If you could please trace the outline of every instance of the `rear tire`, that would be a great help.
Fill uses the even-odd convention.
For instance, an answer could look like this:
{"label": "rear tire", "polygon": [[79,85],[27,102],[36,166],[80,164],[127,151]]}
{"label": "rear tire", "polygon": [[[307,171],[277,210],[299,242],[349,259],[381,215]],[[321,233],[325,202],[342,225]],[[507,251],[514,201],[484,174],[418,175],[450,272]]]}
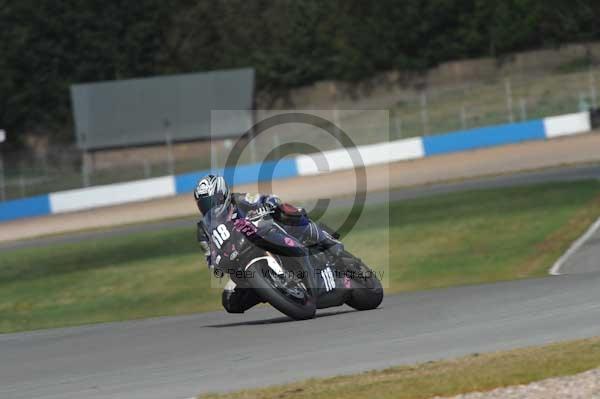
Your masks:
{"label": "rear tire", "polygon": [[311,289],[304,289],[304,297],[300,298],[302,291],[302,287],[298,286],[296,291],[297,297],[285,294],[283,289],[273,277],[274,273],[264,260],[251,265],[248,269],[252,277],[247,279],[249,283],[259,297],[281,312],[295,320],[303,320],[315,318],[316,308],[316,299]]}

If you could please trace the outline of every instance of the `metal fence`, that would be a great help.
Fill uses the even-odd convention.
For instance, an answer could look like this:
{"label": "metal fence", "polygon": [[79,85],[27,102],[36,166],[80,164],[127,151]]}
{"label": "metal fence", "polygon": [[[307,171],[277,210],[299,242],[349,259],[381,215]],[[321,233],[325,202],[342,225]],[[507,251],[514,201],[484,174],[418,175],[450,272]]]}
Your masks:
{"label": "metal fence", "polygon": [[[357,145],[375,143],[385,137],[396,139],[435,134],[489,125],[509,123],[581,111],[599,107],[600,69],[593,68],[584,70],[550,73],[533,77],[510,76],[488,81],[420,91],[399,91],[385,107],[390,111],[390,124],[384,126],[358,112],[340,119],[339,123]],[[13,153],[4,155],[4,184],[0,189],[0,199],[11,199],[86,186],[113,183],[205,169],[212,165],[224,166],[227,151],[233,145],[233,140],[219,140],[187,152],[180,150],[188,144],[177,144],[156,147],[153,158],[143,155],[126,157],[126,162],[92,162],[84,156],[82,151],[74,146],[67,148],[51,148],[43,153]],[[242,162],[260,162],[267,156],[268,150],[289,139],[303,137],[301,128],[277,129],[262,139],[266,142],[253,143]],[[324,139],[321,143],[313,143],[320,149],[328,149],[337,146],[335,142]]]}
{"label": "metal fence", "polygon": [[434,134],[443,132],[468,129],[481,126],[516,122],[586,110],[598,107],[599,70],[591,69],[584,72],[557,74],[550,74],[536,78],[526,77],[507,77],[481,84],[471,84],[446,90],[422,91],[417,98],[401,101],[392,108],[396,137],[405,137]]}

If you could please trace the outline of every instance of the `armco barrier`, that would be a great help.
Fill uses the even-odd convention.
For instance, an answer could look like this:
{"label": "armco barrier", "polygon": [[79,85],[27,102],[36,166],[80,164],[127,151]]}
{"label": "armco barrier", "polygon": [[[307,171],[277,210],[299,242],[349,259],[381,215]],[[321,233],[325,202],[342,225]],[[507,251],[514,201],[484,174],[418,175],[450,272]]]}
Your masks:
{"label": "armco barrier", "polygon": [[157,178],[85,188],[54,193],[49,194],[51,213],[58,213],[88,209],[99,207],[151,199],[175,195],[175,189],[172,175]]}
{"label": "armco barrier", "polygon": [[[590,111],[518,123],[487,127],[432,136],[400,140],[363,146],[357,148],[365,166],[415,159],[443,154],[517,143],[525,141],[549,139],[587,132],[592,129]],[[4,221],[125,203],[191,192],[199,178],[210,171],[200,171],[176,176],[172,176],[65,191],[18,200],[0,202],[0,221]],[[346,149],[338,149],[310,155],[300,155],[295,158],[240,166],[214,172],[224,175],[227,180],[235,185],[275,179],[314,175],[353,168],[353,163]]]}
{"label": "armco barrier", "polygon": [[[364,166],[424,158],[424,152],[423,143],[421,138],[413,138],[383,143],[361,146],[358,149],[360,155]],[[340,149],[327,151],[317,154],[301,155],[296,157],[297,170],[300,176],[305,176],[314,175],[353,168],[354,166],[347,149],[344,148]],[[327,167],[325,170],[319,170],[318,166],[323,159]]]}
{"label": "armco barrier", "polygon": [[[212,172],[224,176],[229,183],[233,185],[238,185],[273,179],[284,179],[299,176],[295,159],[284,159],[280,161],[270,161],[257,164],[241,165],[235,168],[220,169]],[[199,179],[211,171],[207,170],[174,176],[176,194],[181,194],[191,192]]]}
{"label": "armco barrier", "polygon": [[580,112],[582,113],[571,114],[554,117],[551,117],[544,119],[544,127],[546,138],[550,139],[558,137],[582,133],[583,132],[588,132],[592,130],[592,120],[590,112]]}
{"label": "armco barrier", "polygon": [[48,195],[42,195],[18,200],[0,202],[0,221],[5,221],[29,217],[46,215],[51,213],[49,197]]}
{"label": "armco barrier", "polygon": [[423,144],[425,152],[425,156],[429,156],[497,146],[516,143],[524,141],[541,140],[546,138],[544,128],[544,124],[542,120],[536,120],[527,122],[504,125],[494,126],[471,130],[440,135],[423,137]]}
{"label": "armco barrier", "polygon": [[[415,159],[444,154],[517,143],[525,141],[541,140],[582,133],[591,131],[590,112],[583,112],[538,120],[480,128],[437,135],[395,141],[358,147],[365,166]],[[298,156],[296,159],[299,176],[313,175],[351,168],[353,164],[346,149],[338,149],[316,154]],[[327,160],[328,169],[319,171],[317,166],[319,158]]]}

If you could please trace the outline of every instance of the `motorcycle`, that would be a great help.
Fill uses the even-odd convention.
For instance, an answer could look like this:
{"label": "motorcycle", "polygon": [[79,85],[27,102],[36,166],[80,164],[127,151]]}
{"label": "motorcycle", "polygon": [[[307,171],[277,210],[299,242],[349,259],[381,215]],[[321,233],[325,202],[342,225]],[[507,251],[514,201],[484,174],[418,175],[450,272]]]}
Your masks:
{"label": "motorcycle", "polygon": [[[334,254],[318,245],[304,245],[288,233],[282,223],[273,217],[273,212],[268,211],[252,217],[240,218],[232,218],[230,214],[220,214],[210,213],[205,220],[208,236],[212,241],[212,255],[215,262],[213,273],[220,278],[226,275],[239,287],[253,289],[261,299],[292,319],[301,320],[313,318],[317,309],[340,306],[346,304],[357,310],[368,310],[377,308],[383,300],[383,288],[376,274],[364,263],[345,249],[338,253]],[[339,236],[322,224],[318,224],[319,228],[338,240]]]}

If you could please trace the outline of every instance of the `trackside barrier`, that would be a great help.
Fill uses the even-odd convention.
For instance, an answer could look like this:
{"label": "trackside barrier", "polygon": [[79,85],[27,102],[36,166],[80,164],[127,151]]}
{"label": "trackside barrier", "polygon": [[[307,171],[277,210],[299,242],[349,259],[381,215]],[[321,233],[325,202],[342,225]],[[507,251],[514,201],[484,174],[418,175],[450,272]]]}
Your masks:
{"label": "trackside barrier", "polygon": [[542,140],[546,138],[543,120],[536,120],[527,122],[487,127],[471,130],[455,132],[437,136],[431,136],[423,137],[423,143],[425,150],[425,156],[430,156],[464,151],[510,144],[526,141],[538,140]]}
{"label": "trackside barrier", "polygon": [[[272,161],[247,165],[241,165],[235,168],[231,168],[214,170],[212,172],[224,176],[229,183],[233,185],[238,185],[262,181],[285,179],[298,176],[298,170],[294,159],[284,159],[278,162]],[[175,193],[180,194],[192,192],[200,178],[201,178],[212,171],[207,170],[174,176],[175,188]]]}
{"label": "trackside barrier", "polygon": [[0,221],[5,221],[23,218],[26,217],[41,216],[46,215],[51,213],[49,195],[43,195],[17,200],[0,202]]}
{"label": "trackside barrier", "polygon": [[[401,140],[371,145],[362,146],[358,148],[365,166],[416,159],[438,155],[492,147],[529,141],[550,139],[570,135],[588,132],[592,130],[589,112],[578,113],[518,123],[485,127],[469,130],[452,132],[445,134]],[[352,162],[348,152],[344,149],[323,152],[319,154],[301,155],[296,158],[298,172],[300,176],[316,175],[333,171],[352,168]],[[327,161],[328,169],[319,170],[318,165],[323,158]]]}
{"label": "trackside barrier", "polygon": [[[438,135],[414,138],[362,146],[356,149],[359,153],[365,166],[417,159],[443,154],[452,153],[517,143],[526,141],[552,139],[592,131],[590,111],[512,124],[493,126]],[[210,172],[206,170],[191,173],[59,192],[23,199],[0,202],[0,222],[23,218],[74,211],[170,196],[191,192],[199,178]],[[337,149],[316,154],[302,155],[293,158],[247,165],[213,171],[223,175],[233,185],[313,175],[354,168],[352,159],[346,149]]]}
{"label": "trackside barrier", "polygon": [[176,193],[172,176],[166,176],[157,178],[92,187],[84,189],[69,190],[50,194],[50,207],[51,213],[59,213],[86,209],[130,202],[140,201],[174,195]]}

